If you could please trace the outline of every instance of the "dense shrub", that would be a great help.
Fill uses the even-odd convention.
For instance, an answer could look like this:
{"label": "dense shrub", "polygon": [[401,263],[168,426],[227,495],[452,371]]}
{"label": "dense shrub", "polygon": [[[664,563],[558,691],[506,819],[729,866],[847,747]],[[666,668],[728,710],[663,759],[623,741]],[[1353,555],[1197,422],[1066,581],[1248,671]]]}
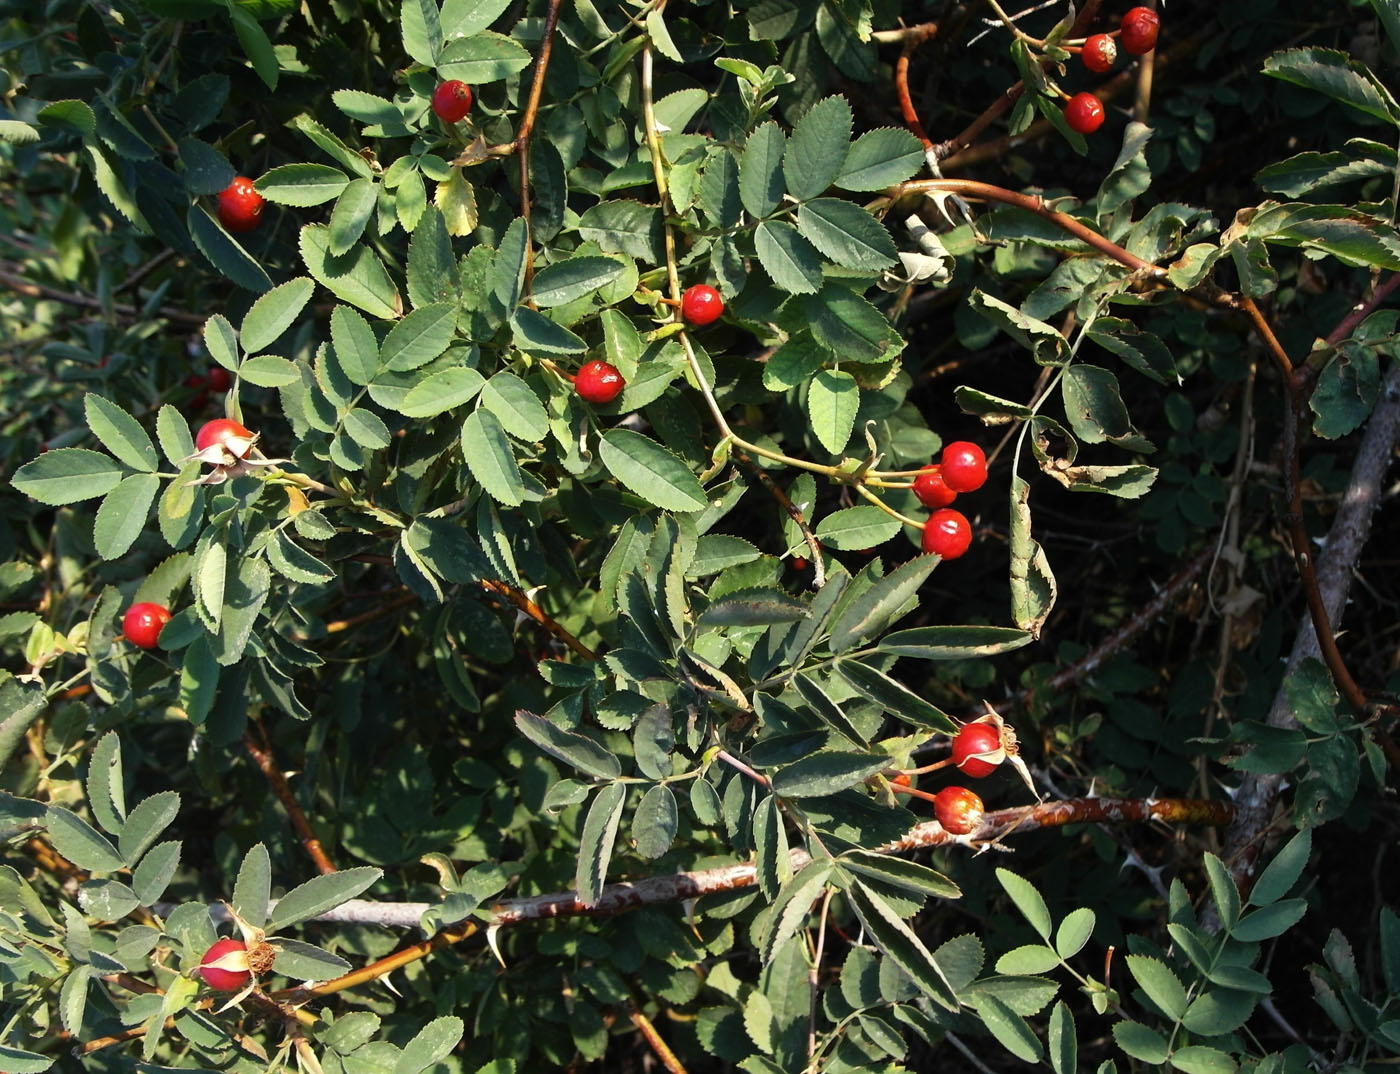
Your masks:
{"label": "dense shrub", "polygon": [[293,4],[286,0],[6,4],[0,250],[5,527],[0,527],[0,826],[0,1067],[345,1071],[682,1070],[1174,1069],[1195,1072],[1389,1069],[1400,1052],[1400,923],[1394,913],[1394,559],[1387,541],[1361,559],[1400,421],[1396,344],[1396,102],[1387,88],[1400,24],[1392,4],[1171,4],[1159,32],[1081,62],[1084,36],[1115,31],[1127,7],[779,0],[695,4],[479,0]]}

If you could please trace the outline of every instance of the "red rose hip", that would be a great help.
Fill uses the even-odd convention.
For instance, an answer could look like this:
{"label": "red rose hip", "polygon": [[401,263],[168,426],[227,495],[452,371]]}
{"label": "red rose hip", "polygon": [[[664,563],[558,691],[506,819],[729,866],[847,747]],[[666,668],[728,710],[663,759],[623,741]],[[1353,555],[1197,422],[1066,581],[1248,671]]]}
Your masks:
{"label": "red rose hip", "polygon": [[972,534],[970,524],[963,514],[951,508],[942,508],[932,513],[925,523],[922,536],[922,549],[926,553],[939,555],[945,559],[954,559],[964,554],[970,546]]}
{"label": "red rose hip", "polygon": [[459,80],[450,80],[439,85],[433,95],[431,105],[433,112],[446,123],[455,123],[464,118],[471,108],[473,97],[471,88],[465,83]]}
{"label": "red rose hip", "polygon": [[704,284],[698,284],[688,288],[683,292],[681,308],[684,320],[693,326],[702,327],[712,323],[722,315],[724,308],[723,298],[714,287]]}
{"label": "red rose hip", "polygon": [[1106,34],[1095,34],[1086,39],[1081,52],[1081,60],[1087,69],[1096,73],[1105,73],[1113,67],[1117,56],[1117,45],[1113,38]]}
{"label": "red rose hip", "polygon": [[206,952],[200,962],[197,972],[207,985],[217,991],[232,992],[245,987],[253,977],[248,966],[246,945],[238,940],[227,938],[216,941]]}
{"label": "red rose hip", "polygon": [[947,507],[956,499],[957,492],[947,486],[943,476],[942,467],[938,464],[931,464],[922,468],[921,473],[914,479],[913,490],[916,496],[924,506],[931,508]]}
{"label": "red rose hip", "polygon": [[979,446],[972,442],[958,441],[945,446],[941,455],[941,475],[946,486],[955,492],[973,492],[986,482],[987,470],[985,454]]}
{"label": "red rose hip", "polygon": [[952,748],[952,759],[955,766],[966,775],[975,778],[983,778],[994,772],[1006,756],[1001,734],[993,724],[982,722],[966,723],[954,737]]}
{"label": "red rose hip", "polygon": [[158,647],[158,640],[162,629],[172,618],[171,612],[164,606],[151,602],[139,602],[133,604],[124,614],[122,623],[123,635],[128,641],[140,648],[150,650]]}
{"label": "red rose hip", "polygon": [[228,232],[243,233],[253,230],[260,221],[264,206],[264,199],[255,189],[252,181],[239,175],[218,196],[218,216],[221,223]]}
{"label": "red rose hip", "polygon": [[590,403],[605,404],[612,402],[622,391],[625,386],[625,380],[617,369],[609,363],[599,360],[593,360],[581,367],[575,378],[575,390],[579,396]]}
{"label": "red rose hip", "polygon": [[1133,55],[1142,55],[1154,49],[1157,41],[1159,26],[1159,16],[1147,7],[1135,7],[1125,14],[1120,23],[1119,42],[1125,51]]}
{"label": "red rose hip", "polygon": [[982,800],[973,792],[960,786],[950,786],[938,792],[934,799],[935,818],[946,831],[955,835],[968,835],[981,823],[985,810]]}
{"label": "red rose hip", "polygon": [[1081,134],[1091,134],[1104,124],[1105,111],[1101,102],[1092,93],[1082,92],[1071,97],[1064,107],[1063,114],[1066,122],[1071,129]]}
{"label": "red rose hip", "polygon": [[[196,450],[206,461],[214,463],[237,461],[247,455],[256,439],[255,435],[234,419],[222,418],[208,422],[201,427],[196,435]],[[207,452],[217,457],[206,457]]]}
{"label": "red rose hip", "polygon": [[227,392],[232,386],[232,377],[228,370],[220,366],[213,366],[204,378],[210,390],[217,392]]}

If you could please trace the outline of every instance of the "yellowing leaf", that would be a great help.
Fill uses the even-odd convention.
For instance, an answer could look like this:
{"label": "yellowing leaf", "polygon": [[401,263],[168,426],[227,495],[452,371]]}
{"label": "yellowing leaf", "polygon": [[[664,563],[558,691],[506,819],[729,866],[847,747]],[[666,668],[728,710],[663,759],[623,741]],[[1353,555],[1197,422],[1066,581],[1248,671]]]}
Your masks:
{"label": "yellowing leaf", "polygon": [[443,215],[447,232],[453,236],[465,236],[475,229],[478,219],[476,196],[472,185],[465,177],[461,167],[453,167],[449,179],[437,185],[434,202]]}

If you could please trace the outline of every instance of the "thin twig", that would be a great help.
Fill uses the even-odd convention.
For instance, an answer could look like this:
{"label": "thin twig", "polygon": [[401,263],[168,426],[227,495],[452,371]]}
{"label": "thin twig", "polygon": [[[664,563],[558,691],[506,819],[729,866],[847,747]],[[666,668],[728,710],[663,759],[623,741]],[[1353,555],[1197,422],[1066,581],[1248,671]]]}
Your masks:
{"label": "thin twig", "polygon": [[[1164,612],[1178,602],[1190,587],[1194,585],[1211,558],[1212,549],[1206,548],[1172,576],[1164,586],[1139,610],[1074,663],[1053,674],[1041,689],[1056,693],[1092,674],[1109,657],[1123,648],[1140,635]],[[1024,706],[1033,696],[1035,691],[1027,689],[1016,695],[1010,703]]]}
{"label": "thin twig", "polygon": [[274,794],[282,804],[301,843],[314,864],[323,875],[338,871],[327,855],[282,772],[277,766],[270,745],[258,741],[253,734],[262,735],[261,726],[251,722],[249,729],[244,731],[243,742],[245,749],[266,778]]}
{"label": "thin twig", "polygon": [[[550,0],[526,110],[514,144],[518,155],[522,216],[525,221],[527,236],[531,236],[530,166],[530,143],[540,104],[562,0]],[[527,292],[532,271],[533,257],[533,238],[527,240],[526,281]]]}
{"label": "thin twig", "polygon": [[484,590],[505,598],[514,607],[533,620],[579,655],[588,660],[598,660],[598,654],[582,642],[545,612],[521,590],[505,582],[494,579],[482,579],[479,584]]}
{"label": "thin twig", "polygon": [[826,578],[821,546],[811,529],[802,511],[772,479],[756,464],[752,458],[742,451],[733,451],[734,457],[757,477],[760,482],[773,496],[799,529],[812,555],[814,569],[813,587],[819,589],[825,585]]}
{"label": "thin twig", "polygon": [[629,1001],[627,1008],[629,1018],[645,1039],[653,1052],[670,1074],[688,1074],[678,1058],[661,1037],[653,1024],[635,1004]]}
{"label": "thin twig", "polygon": [[926,149],[932,148],[933,144],[922,124],[913,103],[908,86],[908,72],[911,54],[921,45],[936,36],[939,27],[934,23],[927,23],[904,30],[902,51],[895,68],[895,87],[905,125],[923,144]]}
{"label": "thin twig", "polygon": [[1049,208],[1042,197],[1024,194],[990,184],[970,180],[954,179],[912,180],[899,187],[899,193],[951,193],[1014,206],[1044,218],[1109,258],[1133,270],[1157,278],[1166,276],[1164,271],[1119,246],[1072,216]]}
{"label": "thin twig", "polygon": [[[32,282],[17,272],[11,271],[12,266],[5,264],[0,270],[0,285],[26,297],[56,301],[77,307],[103,312],[109,309],[119,317],[130,320],[138,319],[143,313],[135,306],[123,303],[111,303],[109,307],[97,298],[63,290]],[[171,307],[159,307],[158,315],[170,321],[186,325],[203,326],[208,317]]]}
{"label": "thin twig", "polygon": [[1284,462],[1285,494],[1288,504],[1285,524],[1288,530],[1312,625],[1322,656],[1339,688],[1352,706],[1361,714],[1367,707],[1366,697],[1348,669],[1336,643],[1326,605],[1319,588],[1303,514],[1299,435],[1305,415],[1305,400],[1302,384],[1289,357],[1263,314],[1251,298],[1245,296],[1239,299],[1239,308],[1249,316],[1280,372],[1283,385],[1284,410],[1281,449]]}

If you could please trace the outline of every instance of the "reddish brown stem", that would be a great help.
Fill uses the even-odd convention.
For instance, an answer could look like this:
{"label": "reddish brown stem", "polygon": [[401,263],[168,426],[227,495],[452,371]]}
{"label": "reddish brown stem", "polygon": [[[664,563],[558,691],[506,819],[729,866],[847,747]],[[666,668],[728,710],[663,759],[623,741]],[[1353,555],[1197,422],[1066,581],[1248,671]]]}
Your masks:
{"label": "reddish brown stem", "polygon": [[492,579],[484,579],[479,582],[483,589],[504,598],[513,606],[528,616],[576,653],[588,660],[598,660],[598,654],[582,642],[545,612],[521,590],[504,582]]}
{"label": "reddish brown stem", "polygon": [[296,833],[311,860],[322,874],[329,874],[337,871],[336,867],[328,857],[310,825],[304,812],[297,801],[284,775],[277,765],[269,745],[259,742],[254,735],[255,729],[261,737],[261,729],[255,723],[243,734],[243,743],[247,752],[264,775],[270,787],[285,809]]}
{"label": "reddish brown stem", "polygon": [[1252,299],[1246,296],[1240,299],[1239,306],[1250,318],[1279,369],[1283,384],[1284,413],[1282,442],[1281,446],[1284,460],[1285,494],[1288,504],[1285,520],[1312,623],[1323,658],[1339,689],[1353,708],[1360,714],[1368,709],[1365,694],[1352,676],[1336,643],[1325,604],[1319,588],[1303,515],[1299,434],[1305,415],[1305,398],[1302,381],[1269,323]]}
{"label": "reddish brown stem", "polygon": [[627,1008],[629,1017],[633,1024],[641,1033],[653,1052],[670,1074],[687,1074],[685,1068],[674,1053],[661,1037],[652,1022],[634,1004],[629,1003]]}
{"label": "reddish brown stem", "polygon": [[[522,216],[525,221],[527,235],[531,234],[530,165],[530,143],[539,108],[552,49],[552,42],[558,22],[562,0],[550,0],[538,56],[536,60],[529,99],[515,142],[518,158]],[[528,284],[532,271],[532,255],[533,241],[527,244],[526,280]]]}
{"label": "reddish brown stem", "polygon": [[895,86],[903,118],[910,131],[922,142],[926,149],[933,145],[920,120],[911,98],[908,86],[908,75],[910,56],[921,45],[935,36],[939,30],[937,24],[927,23],[909,28],[903,39],[903,47],[895,68]]}
{"label": "reddish brown stem", "polygon": [[1369,298],[1357,303],[1326,338],[1326,343],[1330,346],[1335,346],[1350,337],[1356,329],[1400,285],[1400,273],[1396,273],[1384,282],[1376,287]]}
{"label": "reddish brown stem", "polygon": [[1135,271],[1159,275],[1161,270],[1112,242],[1075,218],[1047,207],[1043,199],[982,182],[958,179],[913,180],[900,186],[901,193],[920,193],[945,192],[1015,206],[1050,221],[1063,230],[1113,260]]}

